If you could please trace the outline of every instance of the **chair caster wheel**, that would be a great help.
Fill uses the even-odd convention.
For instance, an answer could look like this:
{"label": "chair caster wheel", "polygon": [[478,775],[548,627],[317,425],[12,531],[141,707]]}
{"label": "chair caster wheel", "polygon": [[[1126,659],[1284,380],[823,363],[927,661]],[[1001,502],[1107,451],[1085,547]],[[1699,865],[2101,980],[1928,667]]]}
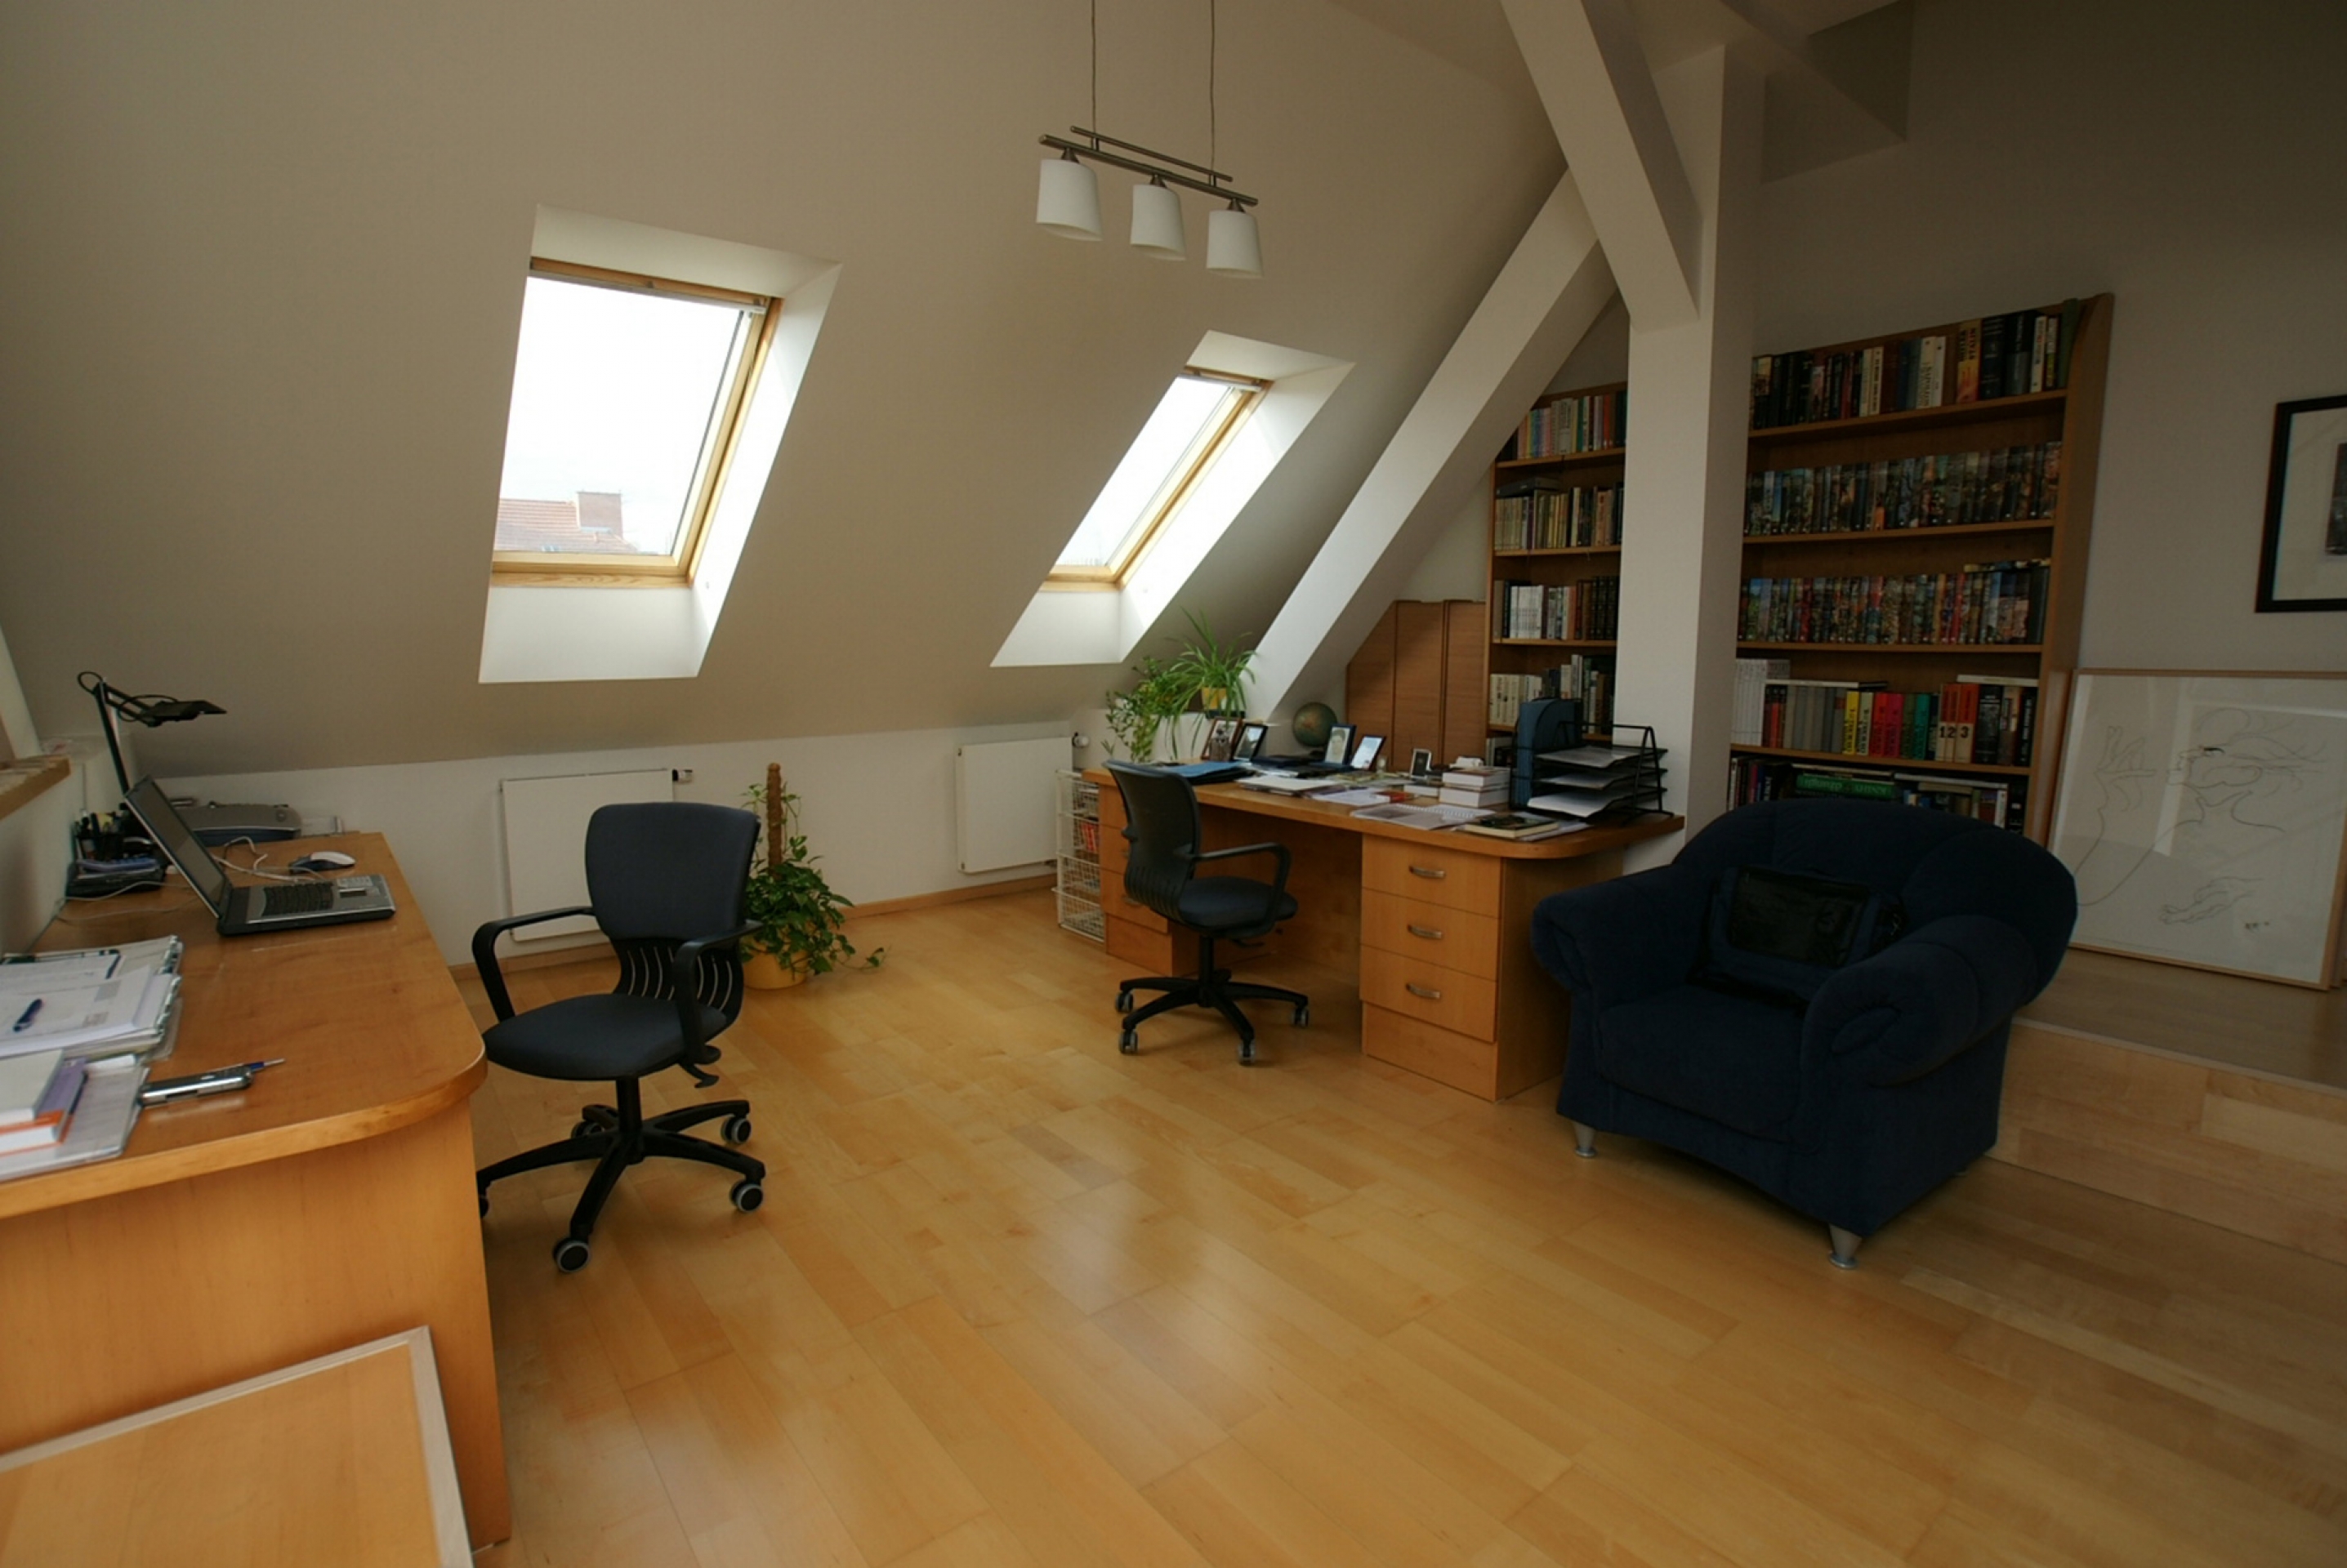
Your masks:
{"label": "chair caster wheel", "polygon": [[762,1207],[764,1199],[763,1186],[759,1181],[745,1177],[732,1187],[729,1195],[733,1206],[738,1211],[745,1213],[753,1212]]}
{"label": "chair caster wheel", "polygon": [[1122,1054],[1129,1055],[1138,1055],[1140,1048],[1137,1034],[1134,1031],[1128,1029],[1119,1036],[1119,1048]]}
{"label": "chair caster wheel", "polygon": [[490,1205],[489,1196],[486,1187],[477,1191],[478,1208],[480,1217],[486,1218],[489,1212]]}
{"label": "chair caster wheel", "polygon": [[1133,1010],[1134,1003],[1133,992],[1121,990],[1116,996],[1116,1011],[1121,1013],[1129,1013]]}
{"label": "chair caster wheel", "polygon": [[1300,1004],[1294,1009],[1292,1023],[1294,1026],[1304,1027],[1308,1025],[1310,1017],[1308,1005]]}
{"label": "chair caster wheel", "polygon": [[558,1269],[566,1274],[574,1273],[587,1266],[590,1257],[590,1246],[586,1240],[574,1237],[565,1237],[556,1243],[552,1255]]}
{"label": "chair caster wheel", "polygon": [[1257,1060],[1255,1044],[1252,1039],[1242,1040],[1239,1049],[1238,1059],[1241,1065],[1249,1066],[1256,1065]]}
{"label": "chair caster wheel", "polygon": [[746,1143],[752,1135],[753,1125],[748,1115],[736,1115],[726,1119],[722,1127],[722,1135],[729,1144],[739,1145]]}
{"label": "chair caster wheel", "polygon": [[597,1130],[597,1123],[583,1119],[574,1123],[569,1135],[573,1139],[585,1137]]}

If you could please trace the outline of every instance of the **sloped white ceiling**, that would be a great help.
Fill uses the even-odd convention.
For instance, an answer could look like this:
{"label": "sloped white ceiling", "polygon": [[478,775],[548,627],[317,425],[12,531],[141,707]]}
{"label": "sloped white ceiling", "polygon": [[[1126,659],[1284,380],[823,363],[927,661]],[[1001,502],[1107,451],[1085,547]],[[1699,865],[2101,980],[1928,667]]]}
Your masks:
{"label": "sloped white ceiling", "polygon": [[[1045,235],[1031,223],[1038,134],[1090,117],[1081,0],[641,5],[584,0],[356,8],[232,0],[151,3],[0,7],[0,619],[44,730],[86,728],[73,673],[92,667],[128,688],[210,697],[231,714],[144,738],[158,772],[190,774],[1032,719],[1094,700],[1115,669],[991,669],[988,660],[1184,351],[1209,330],[1289,344],[1359,368],[1201,569],[1186,596],[1225,632],[1258,632],[1268,621],[1559,173],[1538,107],[1327,0],[1225,0],[1218,160],[1260,198],[1267,277],[1249,283]],[[703,674],[690,681],[483,687],[477,678],[487,546],[525,260],[540,203],[840,261],[837,295]],[[1206,138],[1204,7],[1102,0],[1101,128],[1204,160]],[[1112,229],[1127,216],[1122,180],[1102,180]]]}

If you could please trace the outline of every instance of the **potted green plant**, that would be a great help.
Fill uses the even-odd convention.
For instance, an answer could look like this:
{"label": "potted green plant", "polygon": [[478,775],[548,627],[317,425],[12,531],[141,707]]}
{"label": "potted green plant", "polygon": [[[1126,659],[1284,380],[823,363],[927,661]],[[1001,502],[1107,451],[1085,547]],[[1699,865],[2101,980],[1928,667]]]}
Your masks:
{"label": "potted green plant", "polygon": [[1132,760],[1144,764],[1153,760],[1159,736],[1166,725],[1187,708],[1197,688],[1189,677],[1174,667],[1164,665],[1153,657],[1144,657],[1133,670],[1140,678],[1131,691],[1107,693],[1108,727]]}
{"label": "potted green plant", "polygon": [[1204,619],[1194,612],[1184,612],[1194,635],[1167,668],[1194,694],[1204,713],[1244,716],[1245,710],[1245,687],[1256,650],[1218,641]]}
{"label": "potted green plant", "polygon": [[[797,797],[784,788],[780,764],[769,764],[764,784],[750,787],[744,802],[765,818],[765,836],[753,862],[744,894],[744,920],[758,927],[744,941],[744,983],[757,988],[776,989],[796,984],[812,975],[830,972],[858,954],[845,934],[846,911],[853,901],[835,893],[816,867],[799,826]],[[876,951],[857,967],[877,967],[886,950]]]}

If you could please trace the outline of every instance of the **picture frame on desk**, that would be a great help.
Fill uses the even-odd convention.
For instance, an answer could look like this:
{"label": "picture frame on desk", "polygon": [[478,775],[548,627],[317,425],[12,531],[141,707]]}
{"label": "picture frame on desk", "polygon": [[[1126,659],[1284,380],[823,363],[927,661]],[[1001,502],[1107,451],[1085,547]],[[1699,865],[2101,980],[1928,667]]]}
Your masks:
{"label": "picture frame on desk", "polygon": [[2278,403],[2256,604],[2257,613],[2347,611],[2347,394]]}
{"label": "picture frame on desk", "polygon": [[1263,722],[1250,721],[1242,724],[1232,755],[1232,760],[1252,761],[1257,757],[1268,733],[1268,725]]}
{"label": "picture frame on desk", "polygon": [[1356,726],[1339,724],[1331,727],[1328,742],[1323,755],[1323,760],[1341,766],[1348,761],[1352,751],[1356,730]]}
{"label": "picture frame on desk", "polygon": [[1240,721],[1235,718],[1220,717],[1210,720],[1203,752],[1204,759],[1209,761],[1229,761],[1234,759],[1235,750],[1239,732]]}

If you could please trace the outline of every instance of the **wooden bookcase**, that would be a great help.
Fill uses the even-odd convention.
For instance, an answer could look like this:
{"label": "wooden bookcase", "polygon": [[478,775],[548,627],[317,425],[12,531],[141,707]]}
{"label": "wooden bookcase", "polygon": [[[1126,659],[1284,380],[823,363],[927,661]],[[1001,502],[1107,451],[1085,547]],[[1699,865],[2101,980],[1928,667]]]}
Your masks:
{"label": "wooden bookcase", "polygon": [[[1738,745],[1733,754],[1843,768],[2019,781],[2024,791],[2024,830],[2043,843],[2049,830],[2071,673],[2076,663],[2113,302],[2108,294],[2081,300],[2065,385],[2058,390],[1753,430],[1749,437],[1748,473],[2062,443],[2056,504],[2050,515],[2019,521],[1746,536],[1740,579],[1895,575],[1950,572],[1977,563],[2036,559],[2049,563],[2040,641],[2028,644],[1739,643],[1739,657],[1788,659],[1796,679],[1881,681],[1892,690],[1934,692],[1961,675],[2036,679],[2039,692],[2032,759],[2026,766],[1859,757]],[[1948,396],[1954,396],[1958,322],[1809,350],[1813,361],[1886,344],[1893,360],[1901,340],[1942,335],[1949,340]]]}
{"label": "wooden bookcase", "polygon": [[[1611,443],[1562,454],[1522,456],[1529,419],[1492,467],[1492,521],[1484,693],[1489,721],[1493,676],[1529,677],[1569,662],[1575,655],[1594,662],[1605,672],[1609,690],[1616,637],[1510,636],[1506,584],[1531,583],[1550,588],[1608,580],[1618,593],[1622,548],[1620,543],[1542,545],[1503,538],[1501,523],[1508,490],[1527,481],[1554,483],[1567,491],[1597,491],[1622,485],[1626,451],[1618,435],[1627,420],[1617,417]],[[1549,394],[1534,405],[1534,414],[1567,407],[1577,400],[1605,399],[1626,404],[1626,382],[1616,382]],[[1513,726],[1486,722],[1489,735],[1512,735]],[[1613,524],[1614,538],[1620,539],[1619,518]]]}

